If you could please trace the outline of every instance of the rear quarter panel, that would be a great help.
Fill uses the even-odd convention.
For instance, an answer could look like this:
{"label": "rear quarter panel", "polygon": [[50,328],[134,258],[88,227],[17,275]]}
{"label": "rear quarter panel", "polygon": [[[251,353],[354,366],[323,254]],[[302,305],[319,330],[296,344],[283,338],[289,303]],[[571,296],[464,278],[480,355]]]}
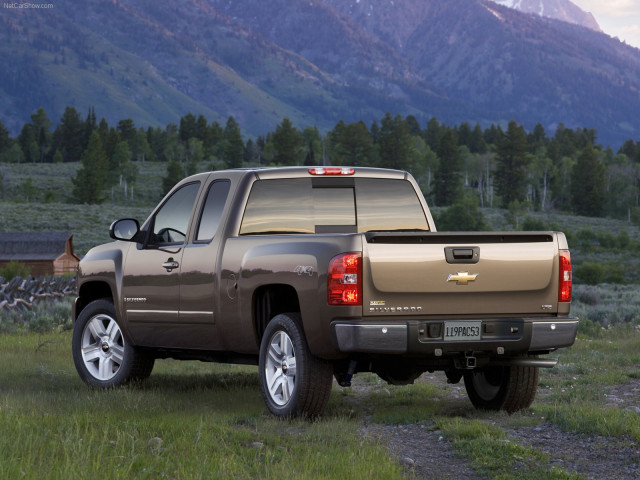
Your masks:
{"label": "rear quarter panel", "polygon": [[362,317],[362,307],[330,307],[327,303],[327,272],[330,259],[341,253],[362,250],[362,236],[357,234],[340,235],[272,235],[228,238],[224,247],[222,264],[220,332],[223,332],[225,349],[236,352],[253,354],[258,352],[260,340],[254,321],[254,307],[253,296],[260,287],[271,285],[287,285],[294,289],[298,298],[305,334],[312,353],[327,357],[337,353],[331,334],[330,323],[337,318]]}

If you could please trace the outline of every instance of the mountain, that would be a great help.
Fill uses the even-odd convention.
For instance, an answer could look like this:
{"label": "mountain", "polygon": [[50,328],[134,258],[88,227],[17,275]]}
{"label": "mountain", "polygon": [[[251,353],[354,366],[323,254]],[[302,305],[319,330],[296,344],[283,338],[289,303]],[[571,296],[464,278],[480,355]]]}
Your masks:
{"label": "mountain", "polygon": [[568,0],[493,0],[495,3],[527,13],[560,20],[570,23],[583,26],[601,33],[600,27],[591,13],[583,11],[582,9]]}
{"label": "mountain", "polygon": [[602,143],[615,146],[630,138],[640,138],[640,51],[594,30],[556,20],[528,14],[485,0],[180,0],[85,0],[81,9],[72,2],[57,2],[52,10],[0,9],[0,52],[4,62],[0,74],[0,120],[15,134],[41,105],[56,123],[68,104],[85,113],[91,105],[111,123],[130,116],[139,125],[167,125],[189,112],[223,123],[232,114],[248,135],[265,135],[287,116],[299,129],[312,125],[328,131],[341,119],[347,122],[380,120],[386,112],[415,115],[422,125],[432,116],[449,125],[480,122],[484,126],[513,119],[532,129],[539,121],[550,133],[558,124],[597,129]]}

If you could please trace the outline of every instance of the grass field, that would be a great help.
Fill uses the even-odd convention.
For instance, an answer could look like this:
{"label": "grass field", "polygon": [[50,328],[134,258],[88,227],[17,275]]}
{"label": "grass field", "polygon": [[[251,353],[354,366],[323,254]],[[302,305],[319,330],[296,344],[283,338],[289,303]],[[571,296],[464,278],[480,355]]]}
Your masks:
{"label": "grass field", "polygon": [[281,422],[267,416],[258,388],[256,368],[217,366],[192,362],[160,361],[149,381],[142,385],[106,391],[90,391],[76,376],[70,355],[70,333],[45,334],[7,335],[0,337],[0,427],[3,433],[0,437],[0,478],[128,478],[286,478],[296,471],[295,478],[397,478],[401,469],[387,458],[379,445],[358,438],[359,420],[347,417],[334,410],[323,420],[310,423],[303,421]]}
{"label": "grass field", "polygon": [[[411,478],[377,441],[361,435],[363,424],[371,422],[387,424],[421,424],[440,433],[453,444],[454,452],[489,478],[514,479],[581,478],[558,469],[545,467],[544,455],[532,447],[525,447],[507,435],[508,427],[549,422],[566,430],[640,442],[640,414],[606,405],[605,394],[611,386],[637,381],[640,377],[640,318],[637,314],[626,322],[602,328],[599,309],[613,308],[622,302],[637,306],[637,296],[631,289],[609,286],[586,292],[578,291],[575,309],[584,317],[576,345],[558,352],[560,363],[555,369],[541,371],[538,398],[530,410],[512,415],[477,412],[466,399],[447,401],[449,385],[418,382],[412,386],[394,387],[381,382],[372,374],[360,374],[351,390],[335,386],[325,415],[316,421],[278,421],[269,416],[261,398],[256,367],[159,360],[151,377],[144,384],[104,391],[89,390],[78,378],[71,359],[69,325],[59,324],[60,312],[51,315],[51,328],[38,327],[39,333],[24,326],[15,333],[0,335],[0,478],[175,478],[182,479],[235,478],[239,479],[292,477],[306,479]],[[513,467],[527,464],[528,477]]]}
{"label": "grass field", "polygon": [[[640,380],[640,296],[637,285],[575,285],[572,312],[580,317],[579,338],[573,347],[558,352],[559,366],[541,372],[538,399],[528,411],[509,416],[475,411],[468,400],[449,401],[450,386],[419,381],[408,387],[392,387],[370,374],[359,374],[352,390],[335,386],[325,416],[315,421],[277,421],[267,414],[260,393],[256,368],[161,360],[146,383],[107,391],[91,391],[80,381],[73,367],[68,303],[44,305],[23,314],[0,312],[0,478],[55,479],[114,478],[139,479],[280,478],[294,476],[301,479],[411,478],[412,474],[391,457],[382,443],[361,434],[366,423],[423,425],[451,442],[455,454],[466,459],[475,470],[488,478],[513,479],[582,478],[560,469],[547,467],[546,455],[508,436],[510,426],[550,423],[567,431],[640,442],[640,415],[631,410],[606,405],[608,390]],[[121,197],[116,189],[104,205],[78,205],[69,203],[70,179],[78,165],[2,165],[5,201],[0,202],[0,231],[71,230],[77,251],[83,254],[94,245],[108,241],[108,226],[114,219],[125,217],[146,218],[161,195],[159,188],[165,164],[142,164],[133,201]],[[585,229],[617,235],[624,231],[632,241],[640,240],[639,228],[620,221],[533,213],[535,217],[570,233]],[[624,248],[605,250],[571,246],[574,265],[600,261],[626,268],[638,255]],[[487,222],[496,230],[510,229],[503,210],[484,210]],[[40,189],[34,202],[21,198],[21,186],[29,176]],[[47,191],[53,192],[53,203],[43,201]]]}

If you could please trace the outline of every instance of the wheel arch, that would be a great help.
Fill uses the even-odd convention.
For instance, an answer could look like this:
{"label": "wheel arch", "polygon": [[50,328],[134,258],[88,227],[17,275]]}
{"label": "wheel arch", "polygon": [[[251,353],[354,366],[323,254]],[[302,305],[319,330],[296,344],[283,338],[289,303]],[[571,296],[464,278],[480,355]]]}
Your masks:
{"label": "wheel arch", "polygon": [[258,345],[261,341],[265,330],[268,324],[273,318],[279,314],[293,312],[301,313],[299,297],[298,293],[293,286],[286,284],[269,284],[261,286],[254,291],[252,306],[254,327],[256,334]]}
{"label": "wheel arch", "polygon": [[74,323],[82,311],[88,304],[95,300],[103,298],[107,298],[114,301],[114,296],[110,284],[105,281],[90,281],[82,284],[79,288],[77,297],[74,306],[75,306],[72,319]]}

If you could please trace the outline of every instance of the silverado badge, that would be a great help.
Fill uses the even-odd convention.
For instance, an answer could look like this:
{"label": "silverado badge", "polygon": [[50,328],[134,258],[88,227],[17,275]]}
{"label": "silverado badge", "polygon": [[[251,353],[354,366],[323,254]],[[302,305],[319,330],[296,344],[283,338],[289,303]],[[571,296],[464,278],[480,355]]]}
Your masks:
{"label": "silverado badge", "polygon": [[458,272],[455,275],[450,273],[446,281],[449,282],[453,282],[455,281],[457,285],[466,285],[470,282],[475,281],[479,274],[470,274],[466,271]]}

